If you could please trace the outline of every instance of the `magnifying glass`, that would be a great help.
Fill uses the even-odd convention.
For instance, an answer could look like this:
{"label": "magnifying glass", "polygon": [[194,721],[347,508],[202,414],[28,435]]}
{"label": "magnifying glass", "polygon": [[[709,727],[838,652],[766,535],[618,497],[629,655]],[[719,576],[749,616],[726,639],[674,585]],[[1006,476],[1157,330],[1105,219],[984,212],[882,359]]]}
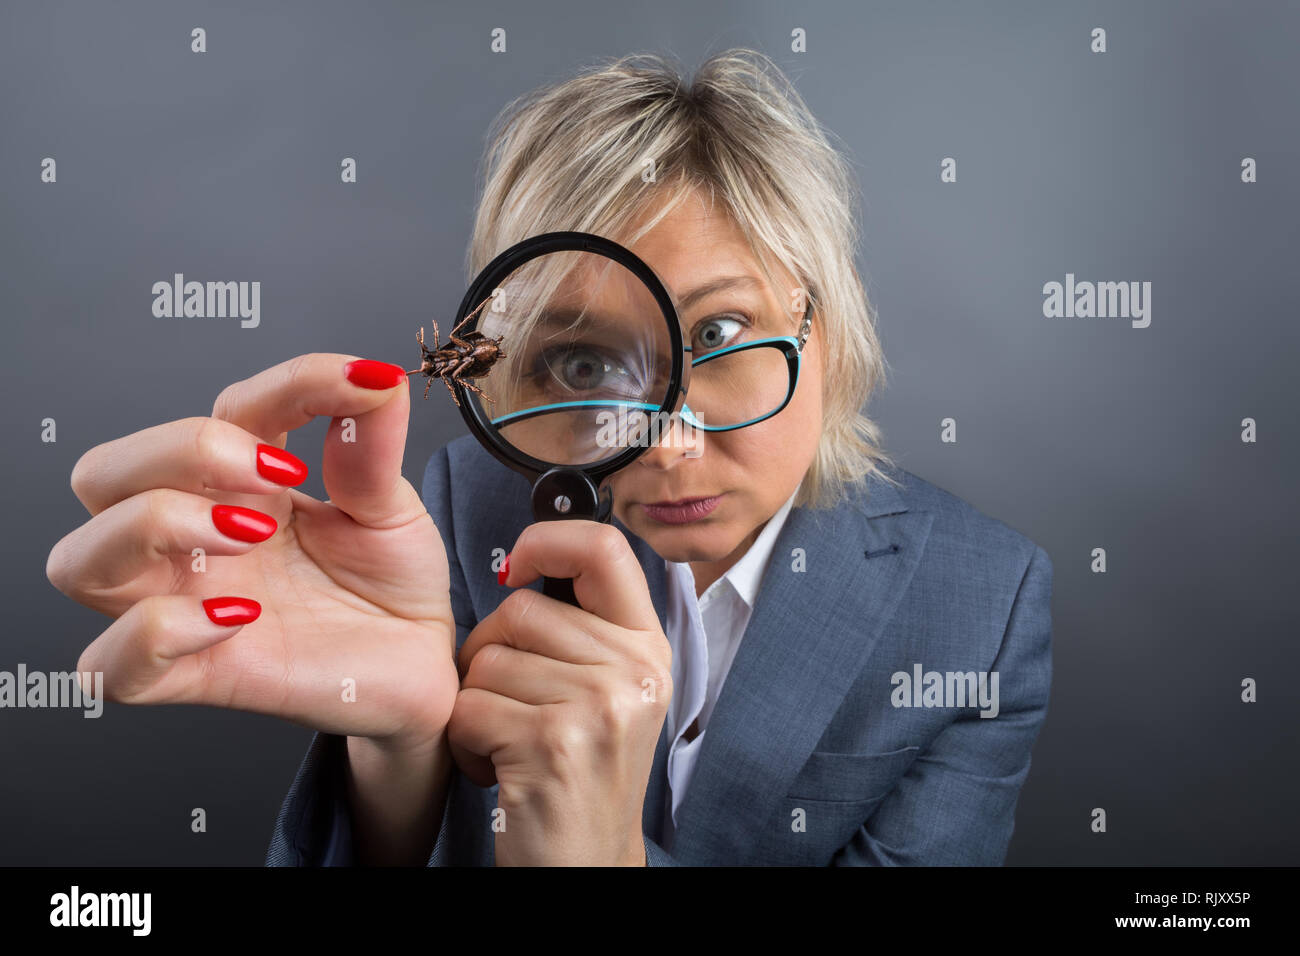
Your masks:
{"label": "magnifying glass", "polygon": [[[449,385],[471,432],[496,459],[531,480],[533,518],[538,521],[580,518],[608,522],[612,515],[613,499],[604,479],[634,461],[653,444],[649,437],[664,430],[687,390],[690,365],[686,362],[679,319],[669,294],[652,270],[630,251],[607,238],[566,230],[531,237],[502,252],[475,278],[459,308],[451,337],[436,345],[440,376]],[[544,578],[542,593],[577,606],[571,579]],[[432,361],[426,344],[425,366]]]}

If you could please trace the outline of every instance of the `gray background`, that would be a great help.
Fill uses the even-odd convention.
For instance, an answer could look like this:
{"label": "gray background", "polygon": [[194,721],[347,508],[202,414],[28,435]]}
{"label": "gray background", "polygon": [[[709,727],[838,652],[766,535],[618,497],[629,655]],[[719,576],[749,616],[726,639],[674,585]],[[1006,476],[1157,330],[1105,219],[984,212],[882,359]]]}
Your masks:
{"label": "gray background", "polygon": [[[1009,864],[1296,864],[1300,840],[1296,767],[1296,440],[1297,64],[1300,9],[1278,3],[1038,4],[571,2],[541,3],[6,3],[0,16],[0,310],[4,323],[4,611],[0,669],[68,670],[109,620],[60,596],[43,573],[50,547],[87,517],[67,485],[74,461],[90,446],[172,418],[208,414],[221,387],[306,350],[340,351],[411,364],[415,328],[460,303],[480,150],[488,122],[509,98],[603,56],[639,51],[676,53],[692,68],[708,53],[741,44],[772,54],[850,152],[866,198],[861,266],[878,310],[893,380],[874,410],[900,463],[1040,542],[1055,560],[1055,673],[1050,710],[1021,799]],[[257,864],[311,732],[270,718],[200,708],[110,706],[100,721],[69,711],[0,710],[0,864]],[[236,320],[156,320],[149,287],[179,271],[196,280],[262,281],[261,328],[241,329]],[[1082,279],[1152,281],[1153,323],[1145,330],[1121,320],[1043,318],[1041,286],[1070,272]],[[414,405],[405,474],[418,486],[428,455],[465,428],[433,398]],[[289,447],[314,469],[305,490],[318,496],[322,419],[292,435]],[[339,183],[341,157],[358,158],[359,184]],[[959,159],[958,184],[937,181],[943,156]],[[939,420],[958,418],[958,444],[939,443]],[[1241,157],[1258,159],[1260,182],[1239,182]],[[1109,53],[1088,52],[1092,27],[1108,29]],[[1259,680],[1259,703],[1238,701],[1243,676]],[[190,808],[207,808],[209,832],[190,833]],[[1110,832],[1090,833],[1089,811],[1106,807]],[[58,160],[58,185],[38,181],[44,156]],[[507,28],[508,53],[489,53],[489,31]],[[808,30],[808,53],[789,52],[792,27]],[[207,28],[208,53],[190,53],[192,27]],[[1259,443],[1241,444],[1239,422],[1258,420]],[[1102,546],[1110,572],[1090,574],[1089,552]],[[58,420],[58,443],[40,442],[42,418]]]}

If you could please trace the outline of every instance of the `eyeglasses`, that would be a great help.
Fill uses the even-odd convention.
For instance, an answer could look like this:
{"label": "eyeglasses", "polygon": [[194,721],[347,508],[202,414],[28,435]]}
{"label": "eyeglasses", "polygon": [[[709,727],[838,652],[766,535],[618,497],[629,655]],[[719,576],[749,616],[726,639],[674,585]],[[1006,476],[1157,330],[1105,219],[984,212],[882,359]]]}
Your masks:
{"label": "eyeglasses", "polygon": [[804,347],[811,324],[811,302],[804,314],[798,336],[775,336],[748,341],[698,354],[688,345],[684,350],[692,355],[689,391],[690,404],[683,404],[681,416],[684,422],[703,431],[718,432],[734,430],[758,423],[777,414],[789,403],[797,386]]}
{"label": "eyeglasses", "polygon": [[[682,351],[692,354],[689,387],[690,404],[683,404],[680,414],[682,421],[694,428],[709,432],[724,432],[753,425],[779,413],[791,400],[798,382],[803,349],[810,331],[812,304],[807,305],[797,336],[770,336],[698,353],[688,345]],[[522,401],[524,408],[493,419],[498,426],[544,413],[562,412],[567,416],[598,409],[601,415],[613,408],[637,416],[647,412],[657,412],[659,406],[643,402],[623,400],[611,397],[558,402]],[[576,419],[570,418],[566,424],[574,430]],[[584,419],[581,427],[591,424]]]}

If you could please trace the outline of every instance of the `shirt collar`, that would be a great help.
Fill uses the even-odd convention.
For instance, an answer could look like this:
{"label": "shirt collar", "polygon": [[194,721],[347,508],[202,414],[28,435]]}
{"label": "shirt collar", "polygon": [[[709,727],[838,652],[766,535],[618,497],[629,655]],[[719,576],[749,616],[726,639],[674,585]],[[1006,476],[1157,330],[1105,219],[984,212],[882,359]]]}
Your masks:
{"label": "shirt collar", "polygon": [[[777,539],[798,494],[798,487],[781,507],[766,523],[757,538],[747,551],[719,580],[727,579],[752,612],[763,573],[767,566]],[[689,571],[689,562],[683,562],[686,566],[685,570]],[[669,566],[680,563],[668,562]],[[686,577],[693,579],[693,574]]]}

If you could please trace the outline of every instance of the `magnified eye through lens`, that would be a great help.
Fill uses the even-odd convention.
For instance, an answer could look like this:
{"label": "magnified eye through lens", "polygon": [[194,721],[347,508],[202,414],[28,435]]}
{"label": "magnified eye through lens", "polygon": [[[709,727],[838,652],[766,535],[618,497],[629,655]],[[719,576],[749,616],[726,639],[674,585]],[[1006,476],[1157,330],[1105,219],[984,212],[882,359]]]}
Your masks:
{"label": "magnified eye through lens", "polygon": [[477,384],[491,401],[471,392],[500,437],[526,455],[558,465],[587,465],[617,456],[627,449],[626,430],[616,426],[620,416],[658,412],[669,398],[673,365],[673,346],[664,312],[651,290],[636,274],[607,256],[582,251],[544,253],[526,261],[497,285],[478,317],[477,331],[492,339],[500,338],[503,356]]}
{"label": "magnified eye through lens", "polygon": [[647,381],[652,370],[626,367],[627,357],[593,345],[579,342],[571,345],[556,346],[540,349],[534,370],[532,384],[537,389],[548,389],[551,395],[550,400],[606,398],[612,400],[641,400],[652,386]]}

